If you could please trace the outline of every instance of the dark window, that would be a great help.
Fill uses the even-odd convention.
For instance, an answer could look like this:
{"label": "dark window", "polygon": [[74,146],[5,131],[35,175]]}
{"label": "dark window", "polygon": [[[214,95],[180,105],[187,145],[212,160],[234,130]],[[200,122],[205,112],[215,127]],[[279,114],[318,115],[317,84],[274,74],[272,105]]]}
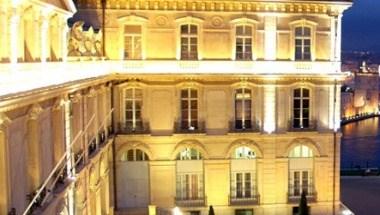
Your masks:
{"label": "dark window", "polygon": [[295,30],[295,60],[311,60],[311,28],[303,26],[301,27],[296,27]]}

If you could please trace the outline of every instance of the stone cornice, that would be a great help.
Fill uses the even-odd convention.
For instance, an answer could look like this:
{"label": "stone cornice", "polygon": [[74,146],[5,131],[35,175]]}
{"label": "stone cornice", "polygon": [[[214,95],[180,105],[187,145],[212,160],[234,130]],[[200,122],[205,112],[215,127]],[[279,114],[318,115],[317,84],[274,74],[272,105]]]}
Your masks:
{"label": "stone cornice", "polygon": [[[205,11],[220,12],[257,12],[292,13],[296,13],[337,14],[341,13],[352,5],[352,1],[327,1],[319,0],[321,1],[299,0],[292,1],[286,0],[275,1],[265,0],[258,1],[250,0],[221,1],[209,0],[200,1],[198,0],[140,0],[138,1],[124,0],[108,2],[107,9],[146,10],[171,11],[197,11],[201,12]],[[82,9],[90,9],[101,8],[101,4],[94,4],[87,1],[89,0],[84,0],[77,6]]]}

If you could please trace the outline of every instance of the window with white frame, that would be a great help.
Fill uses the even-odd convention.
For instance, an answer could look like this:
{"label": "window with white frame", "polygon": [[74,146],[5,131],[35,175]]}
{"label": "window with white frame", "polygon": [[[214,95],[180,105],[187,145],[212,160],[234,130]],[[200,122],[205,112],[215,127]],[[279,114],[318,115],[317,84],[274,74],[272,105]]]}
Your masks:
{"label": "window with white frame", "polygon": [[295,28],[295,60],[311,60],[311,28],[306,26],[300,26]]}
{"label": "window with white frame", "polygon": [[298,88],[293,90],[293,128],[309,128],[310,124],[310,90],[306,88]]}
{"label": "window with white frame", "polygon": [[142,106],[142,89],[136,88],[129,88],[124,91],[125,96],[124,100],[125,102],[125,126],[127,130],[136,131],[134,130],[142,129],[142,118],[141,114]]}
{"label": "window with white frame", "polygon": [[313,181],[313,152],[311,148],[305,145],[301,144],[296,146],[290,151],[289,156],[290,160],[289,167],[290,168],[289,175],[289,192],[290,196],[301,196],[302,192],[305,192],[307,196],[313,194],[313,188],[314,190]]}
{"label": "window with white frame", "polygon": [[243,146],[241,147],[236,148],[234,153],[233,158],[238,159],[252,159],[256,158],[256,156],[255,152],[250,149],[249,147]]}
{"label": "window with white frame", "polygon": [[198,58],[198,26],[193,24],[184,24],[180,26],[180,42],[181,48],[180,46],[181,59],[184,60],[197,60]]}
{"label": "window with white frame", "polygon": [[234,198],[252,198],[255,192],[254,188],[255,176],[254,172],[233,172],[231,176],[232,177],[231,184],[231,197]]}
{"label": "window with white frame", "polygon": [[146,153],[139,149],[131,149],[122,155],[121,160],[124,161],[149,161],[149,157]]}
{"label": "window with white frame", "polygon": [[198,91],[195,89],[191,88],[181,89],[181,129],[195,130],[198,129]]}
{"label": "window with white frame", "polygon": [[246,88],[242,88],[235,90],[235,128],[238,129],[248,129],[252,127],[251,122],[251,102],[252,104],[251,95],[251,90]]}
{"label": "window with white frame", "polygon": [[201,160],[202,158],[202,157],[201,153],[197,150],[193,148],[185,148],[180,152],[179,152],[177,156],[177,160]]}
{"label": "window with white frame", "polygon": [[252,26],[246,25],[240,25],[236,26],[236,50],[235,59],[238,60],[252,60]]}
{"label": "window with white frame", "polygon": [[142,26],[140,25],[125,25],[124,28],[124,58],[127,59],[142,59]]}
{"label": "window with white frame", "polygon": [[182,174],[177,174],[176,185],[176,198],[179,200],[192,200],[203,199],[203,174],[199,173],[180,173]]}

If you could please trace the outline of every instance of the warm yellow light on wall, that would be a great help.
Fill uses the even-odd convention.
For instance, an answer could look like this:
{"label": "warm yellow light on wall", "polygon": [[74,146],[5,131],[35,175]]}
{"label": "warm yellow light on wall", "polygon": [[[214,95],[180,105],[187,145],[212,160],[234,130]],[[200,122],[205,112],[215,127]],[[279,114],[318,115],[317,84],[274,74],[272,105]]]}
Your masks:
{"label": "warm yellow light on wall", "polygon": [[273,133],[271,132],[275,131],[275,86],[269,85],[271,86],[265,86],[264,89],[264,108],[265,106],[264,115],[264,131],[268,133]]}

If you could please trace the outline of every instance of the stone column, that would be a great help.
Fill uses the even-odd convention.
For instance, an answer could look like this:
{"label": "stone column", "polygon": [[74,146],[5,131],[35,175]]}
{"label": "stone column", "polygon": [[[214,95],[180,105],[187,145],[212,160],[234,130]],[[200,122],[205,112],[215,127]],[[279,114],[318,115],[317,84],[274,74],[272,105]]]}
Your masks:
{"label": "stone column", "polygon": [[265,29],[264,36],[265,40],[264,44],[265,50],[264,48],[265,54],[265,60],[276,60],[277,56],[277,17],[275,16],[265,16],[264,20],[264,31]]}
{"label": "stone column", "polygon": [[330,18],[330,61],[335,61],[336,39],[336,16],[332,15]]}
{"label": "stone column", "polygon": [[68,49],[68,43],[67,45],[68,39],[68,35],[69,29],[65,18],[61,19],[63,20],[59,20],[60,25],[59,26],[59,40],[60,46],[59,44],[60,54],[61,55],[60,57],[63,62],[65,62],[67,61]]}
{"label": "stone column", "polygon": [[276,94],[276,87],[273,85],[265,85],[264,88],[264,123],[263,128],[265,132],[270,133],[274,132],[276,128],[276,98],[275,100]]}
{"label": "stone column", "polygon": [[6,42],[8,42],[8,54],[11,63],[17,63],[18,61],[19,45],[19,33],[20,17],[19,13],[17,9],[18,8],[12,8],[8,21],[8,37],[10,39]]}
{"label": "stone column", "polygon": [[39,105],[35,104],[29,111],[29,118],[27,122],[27,146],[28,162],[27,167],[28,167],[29,183],[28,191],[31,192],[35,191],[41,184],[42,180],[41,173],[41,155],[40,134],[40,130],[39,115],[41,114],[42,110]]}
{"label": "stone column", "polygon": [[50,56],[49,55],[50,51],[49,38],[49,21],[47,16],[42,16],[41,15],[39,24],[40,26],[39,30],[40,38],[40,52],[41,62],[46,62]]}
{"label": "stone column", "polygon": [[7,21],[8,21],[6,12],[7,12],[5,8],[0,8],[0,47],[2,47],[0,50],[0,62],[2,62],[6,61],[8,57],[7,55],[8,51],[7,46],[8,48],[8,25]]}
{"label": "stone column", "polygon": [[66,152],[65,141],[65,115],[64,100],[60,98],[58,98],[52,110],[52,124],[54,147],[53,146],[54,154],[54,165],[56,165],[60,160],[65,153]]}
{"label": "stone column", "polygon": [[[8,168],[9,164],[9,153],[7,139],[8,127],[8,123],[9,125],[10,121],[5,115],[0,113],[0,189],[2,194],[0,196],[0,214],[7,214],[10,210],[10,200],[11,202],[10,193],[10,182],[9,184],[10,177]],[[16,159],[18,158],[13,158]]]}
{"label": "stone column", "polygon": [[341,60],[341,47],[342,27],[342,14],[339,14],[336,19],[337,24],[336,31],[336,44],[335,55],[336,61],[340,62]]}

